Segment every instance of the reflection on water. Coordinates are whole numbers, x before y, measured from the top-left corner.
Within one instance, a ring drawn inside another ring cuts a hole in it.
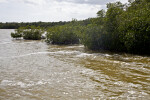
[[[59,100],[102,100],[106,99],[119,100],[148,100],[150,97],[150,57],[133,55],[127,54],[116,54],[107,52],[99,53],[94,53],[90,51],[85,50],[83,45],[66,46],[48,45],[43,41],[34,41],[18,40],[14,40],[10,38],[10,32],[14,30],[0,30],[0,100],[52,100],[50,99]]]

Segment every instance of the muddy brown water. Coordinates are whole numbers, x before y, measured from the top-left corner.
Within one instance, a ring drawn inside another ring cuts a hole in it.
[[[129,54],[121,54],[106,52],[100,52],[98,53],[85,50],[84,46],[82,45],[65,46],[51,45],[46,44],[44,41],[15,40],[10,37],[10,33],[15,30],[0,30],[0,100],[150,100],[150,57],[146,56],[133,55]]]

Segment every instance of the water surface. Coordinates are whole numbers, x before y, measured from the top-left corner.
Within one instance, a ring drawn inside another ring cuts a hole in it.
[[[50,45],[47,44],[43,41],[16,40],[15,40],[10,37],[10,33],[15,30],[0,30],[0,100],[111,100],[149,100],[150,96],[150,57],[142,56],[127,54],[119,54],[115,53],[105,52],[98,53],[85,50],[83,45],[64,46]]]

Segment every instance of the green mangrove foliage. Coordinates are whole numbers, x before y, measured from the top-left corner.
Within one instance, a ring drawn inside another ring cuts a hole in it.
[[[11,33],[11,36],[14,38],[23,37],[23,39],[30,40],[40,40],[42,38],[42,34],[44,33],[43,29],[39,28],[41,27],[29,26],[25,26],[27,27],[20,27],[20,28],[15,30],[15,33]]]
[[[120,38],[123,42],[128,52],[135,53],[141,53],[150,54],[150,0],[136,0],[130,4],[131,6],[127,8],[127,10],[119,16],[119,25],[118,29],[120,34]]]
[[[113,51],[126,52],[140,54],[150,54],[150,7],[150,1],[148,0],[131,0],[129,4],[127,5],[123,4],[120,2],[111,3],[107,4],[107,12],[106,12],[103,10],[102,10],[97,13],[98,15],[98,17],[94,19],[91,20],[93,20],[91,24],[86,26],[84,33],[82,37],[83,40],[82,41],[83,44],[90,49],[95,50],[103,49]]]
[[[22,32],[23,32],[22,28],[18,29],[16,29],[14,30],[16,31],[11,33],[11,37],[18,39],[22,37],[23,36]]]
[[[103,39],[104,39],[103,27],[101,26],[99,26],[95,24],[96,25],[92,24],[90,24],[82,28],[83,29],[82,34],[81,36],[80,34],[81,43],[86,47],[90,49],[95,50],[104,49],[104,43]]]
[[[60,24],[56,26],[50,27],[49,28],[47,32],[47,37],[46,41],[49,43],[56,44],[75,44],[80,42],[81,43],[86,47],[92,50],[99,50],[103,49],[104,50],[115,51],[132,53],[141,54],[150,54],[150,4],[150,0],[129,0],[129,4],[122,4],[121,2],[109,3],[107,5],[107,11],[103,10],[98,11],[97,13],[97,17],[95,18],[90,18],[82,21],[78,21],[74,20],[64,25]],[[40,28],[36,27],[27,27],[23,29],[21,28],[20,28],[10,35],[13,37],[17,38],[22,37],[25,39],[41,39],[42,30]]]
[[[66,44],[64,45],[69,44],[75,44],[79,43],[79,38],[76,32],[77,28],[77,27],[70,24],[66,24],[68,25],[58,26],[52,27],[48,29],[47,34],[47,40],[45,40],[49,43],[56,44]]]

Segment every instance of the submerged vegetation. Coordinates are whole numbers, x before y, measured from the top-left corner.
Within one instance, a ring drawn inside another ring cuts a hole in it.
[[[101,50],[101,49],[105,50],[123,52],[133,53],[140,54],[150,54],[150,4],[150,0],[129,0],[129,4],[122,4],[121,2],[109,3],[107,5],[107,11],[103,10],[98,11],[97,16],[97,18],[90,18],[86,20],[80,21],[76,21],[76,20],[64,24],[56,25],[49,27],[46,28],[47,31],[46,40],[48,43],[57,44],[73,44],[80,43],[82,44],[89,49],[94,50]],[[17,38],[22,37],[25,39],[41,39],[42,30],[38,27],[28,27],[24,28],[20,28],[16,30],[16,32],[11,34],[11,36]]]
[[[25,26],[27,27],[20,27],[20,28],[15,30],[15,33],[11,33],[11,37],[15,38],[19,38],[23,37],[23,39],[30,40],[40,40],[42,38],[42,34],[44,33],[43,29],[39,28],[41,27],[29,26]]]
[[[12,37],[17,39],[22,37],[22,33],[21,29],[16,29],[14,33],[13,31],[11,34],[11,38]]]

